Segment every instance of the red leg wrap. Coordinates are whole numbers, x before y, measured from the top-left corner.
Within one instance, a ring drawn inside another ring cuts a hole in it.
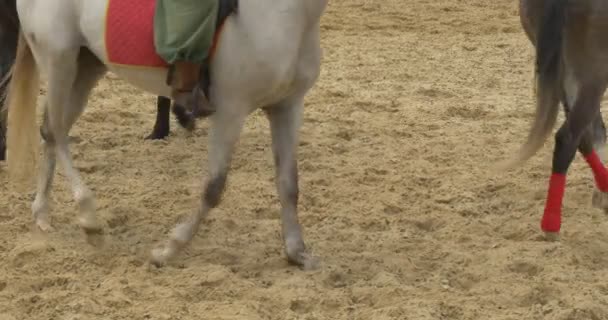
[[[596,185],[599,190],[603,192],[608,192],[608,171],[601,161],[599,157],[595,151],[593,151],[584,157],[592,170],[595,178]]]
[[[542,230],[546,232],[559,232],[561,225],[561,210],[562,202],[565,190],[566,175],[564,174],[554,173],[551,175],[544,213],[541,223]]]

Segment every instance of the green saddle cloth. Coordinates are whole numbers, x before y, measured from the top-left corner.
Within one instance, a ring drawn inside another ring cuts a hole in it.
[[[168,63],[172,64],[176,61],[185,61],[201,64],[207,57],[211,48],[215,30],[219,4],[219,0],[157,0],[156,5],[154,21],[154,42],[157,53],[162,58]]]

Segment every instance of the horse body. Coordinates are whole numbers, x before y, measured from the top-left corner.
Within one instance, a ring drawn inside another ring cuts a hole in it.
[[[257,108],[264,108],[270,122],[278,192],[281,204],[282,226],[286,251],[289,261],[305,267],[314,266],[316,259],[308,254],[297,217],[298,179],[296,154],[300,121],[304,97],[319,77],[321,54],[319,28],[320,19],[328,0],[261,0],[241,2],[238,14],[227,19],[212,63],[210,98],[217,110],[210,119],[208,175],[200,206],[187,221],[178,225],[166,245],[153,251],[151,262],[160,266],[174,256],[190,241],[209,212],[219,204],[226,184],[231,157],[246,117]],[[44,158],[39,173],[37,193],[32,208],[36,223],[41,230],[50,230],[48,201],[56,160],[62,165],[80,208],[81,217],[80,224],[91,240],[103,229],[96,217],[93,195],[74,167],[67,144],[67,133],[84,108],[90,92],[100,78],[108,69],[135,86],[157,95],[168,95],[170,89],[165,82],[167,70],[123,67],[110,64],[105,54],[104,33],[106,0],[79,1],[75,0],[17,0],[17,8],[22,28],[14,74],[9,93],[9,142],[9,170],[14,174],[28,174],[34,156],[30,149],[35,140],[35,103],[38,69],[47,76],[49,85],[42,132],[45,137]]]
[[[313,11],[311,21],[295,10],[306,10],[307,4],[301,2],[294,6],[294,1],[277,2],[268,0],[265,8],[258,3],[242,2],[239,9],[245,13],[239,16],[238,25],[233,22],[225,25],[222,37],[211,69],[222,69],[221,73],[215,73],[213,81],[222,81],[245,91],[239,94],[255,102],[256,107],[271,105],[289,94],[300,58],[300,45],[305,35],[314,39],[315,34],[307,35],[299,31],[316,22]],[[105,29],[105,9],[108,5],[108,0],[79,1],[75,0],[60,0],[62,4],[39,1],[24,2],[18,0],[20,16],[25,29],[26,24],[34,34],[41,34],[44,39],[51,39],[59,45],[66,42],[86,47],[111,71],[129,83],[143,90],[156,95],[169,96],[171,88],[166,84],[167,68],[142,68],[112,64],[107,57],[104,37]],[[78,23],[78,35],[73,31],[59,33],[52,26],[56,17]],[[41,11],[50,12],[44,18],[34,14]],[[33,46],[33,53],[36,58],[44,48],[38,50]],[[44,64],[40,64],[43,74],[48,74]],[[275,29],[267,28],[272,25],[279,25],[284,27]],[[26,31],[27,42],[32,43],[28,36]],[[261,34],[255,31],[266,30]],[[215,88],[225,88],[219,85]]]
[[[547,0],[520,0],[520,16],[521,24],[527,37],[532,44],[536,46],[539,31],[537,26],[542,22],[542,17],[544,6]],[[600,111],[592,123],[588,134],[584,135],[582,139],[587,140],[585,144],[592,144],[597,151],[600,158],[604,161],[606,156],[605,152],[606,144],[606,130],[604,122]],[[576,101],[578,86],[572,67],[567,69],[571,72],[564,75],[561,102],[563,106],[565,113],[569,114]],[[598,52],[604,52],[608,53],[608,50],[603,50]]]
[[[604,33],[608,24],[608,3],[602,0],[520,0],[520,13],[521,23],[528,38],[536,48],[537,106],[535,118],[527,140],[509,166],[527,160],[537,152],[555,125],[560,101],[564,105],[566,120],[555,135],[555,144],[551,177],[541,227],[549,235],[553,236],[559,232],[561,224],[561,210],[567,172],[578,149],[593,170],[598,190],[594,195],[593,205],[604,209],[608,208],[608,173],[602,161],[606,139],[606,130],[600,111],[600,104],[608,83],[608,39]]]

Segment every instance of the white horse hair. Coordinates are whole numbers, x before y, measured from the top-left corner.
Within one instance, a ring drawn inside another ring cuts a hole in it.
[[[199,208],[184,222],[176,226],[166,245],[152,251],[151,263],[160,266],[176,256],[192,239],[204,218],[219,204],[224,190],[233,151],[247,116],[258,108],[264,108],[270,123],[276,170],[276,183],[281,205],[282,229],[286,254],[289,261],[306,269],[315,267],[317,260],[306,248],[297,214],[298,188],[297,157],[298,135],[304,98],[319,77],[321,56],[319,23],[328,0],[241,0],[238,13],[227,18],[212,66],[213,71],[210,97],[218,110],[211,118],[208,155],[208,175]],[[21,27],[17,56],[8,95],[8,165],[11,178],[21,181],[31,173],[36,163],[35,149],[37,144],[36,103],[39,87],[39,72],[48,78],[48,90],[41,133],[44,138],[42,159],[38,176],[36,196],[31,208],[36,226],[43,231],[52,230],[49,218],[49,199],[57,159],[64,170],[80,210],[80,225],[89,240],[102,240],[103,228],[95,213],[94,196],[74,166],[68,146],[68,133],[86,105],[90,93],[102,76],[109,70],[128,82],[155,95],[170,96],[170,89],[165,82],[167,70],[133,68],[110,65],[106,56],[104,40],[105,10],[108,0],[16,0]]]

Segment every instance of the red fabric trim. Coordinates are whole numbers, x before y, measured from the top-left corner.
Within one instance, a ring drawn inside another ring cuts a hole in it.
[[[565,191],[566,174],[553,173],[551,176],[549,186],[543,217],[541,223],[542,230],[546,232],[559,232],[561,225],[561,210],[563,198]]]
[[[107,57],[110,63],[134,66],[157,67],[168,67],[168,65],[156,52],[154,44],[154,28],[153,24],[156,4],[156,0],[109,0],[106,16],[105,41]]]
[[[594,175],[597,188],[603,192],[608,192],[608,171],[604,165],[595,151],[592,151],[591,153],[585,156],[585,159],[591,168]]]

